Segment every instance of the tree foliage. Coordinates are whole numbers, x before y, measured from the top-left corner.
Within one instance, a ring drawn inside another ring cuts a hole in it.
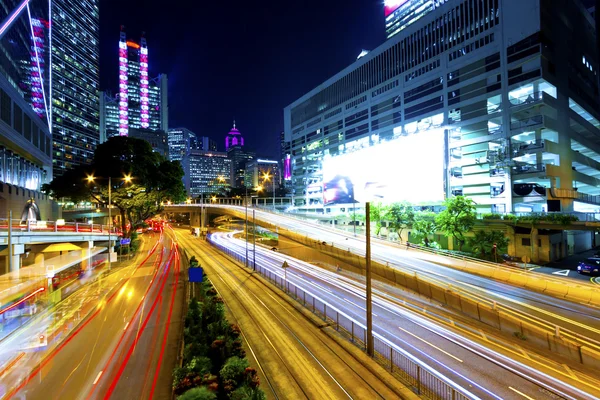
[[[457,239],[459,243],[459,250],[461,250],[465,240],[464,234],[470,231],[474,225],[476,220],[476,212],[475,203],[471,199],[460,196],[454,196],[446,199],[444,203],[445,209],[436,216],[436,223],[439,229],[444,232],[446,236],[451,236]]]
[[[87,200],[104,205],[108,205],[108,177],[112,182],[111,202],[117,209],[121,217],[123,236],[128,237],[148,219],[162,210],[162,203],[167,201],[178,202],[185,200],[185,191],[182,180],[183,171],[179,163],[166,160],[160,154],[153,152],[150,144],[144,140],[126,137],[112,137],[96,148],[92,165],[88,166],[80,166],[70,170],[44,187],[44,191],[56,198],[66,199],[76,202]],[[95,177],[93,183],[87,180],[88,175]],[[124,176],[131,176],[131,182],[126,182]]]
[[[381,203],[371,203],[370,206],[370,218],[372,222],[375,222],[376,226],[375,230],[375,234],[379,236],[382,226],[382,221],[386,219],[389,208],[385,205]]]
[[[496,243],[496,256],[506,252],[510,240],[505,236],[503,232],[496,230],[492,230],[486,231],[482,230],[476,232],[474,237],[469,239],[469,244],[475,254],[478,254],[484,258],[488,256],[493,256],[493,247]]]
[[[430,236],[434,235],[437,229],[436,220],[436,214],[432,212],[419,212],[414,214],[414,220],[412,226],[412,230],[413,234],[417,236],[425,246],[429,247],[430,240]]]
[[[415,215],[413,206],[407,202],[401,202],[399,203],[393,203],[389,208],[387,214],[387,218],[390,223],[390,230],[397,232],[401,238],[402,231],[412,225],[414,221]]]

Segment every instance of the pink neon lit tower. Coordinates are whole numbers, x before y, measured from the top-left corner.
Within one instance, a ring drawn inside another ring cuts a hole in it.
[[[128,104],[128,53],[126,35],[122,26],[120,34],[119,49],[119,136],[127,136],[129,131]]]
[[[145,37],[142,37],[139,59],[140,59],[140,124],[142,128],[148,128],[150,124],[149,123],[149,87],[148,64],[148,51]]]

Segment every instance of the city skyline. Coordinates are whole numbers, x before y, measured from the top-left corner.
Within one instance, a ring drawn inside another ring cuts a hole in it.
[[[140,9],[134,3],[124,4],[109,0],[102,7],[117,7],[121,12],[101,15],[101,90],[114,90],[118,77],[116,45],[119,26],[124,25],[129,33],[145,32],[152,54],[149,63],[150,74],[166,73],[169,77],[170,126],[184,126],[201,136],[208,136],[222,146],[224,133],[230,128],[234,118],[252,147],[260,153],[273,157],[279,157],[279,136],[283,128],[282,109],[296,98],[320,84],[331,75],[354,62],[362,49],[373,49],[385,40],[383,7],[380,1],[370,1],[348,7],[341,1],[333,1],[325,5],[317,1],[300,4],[268,3],[259,9],[252,5],[242,2],[212,4],[199,16],[189,7],[171,7],[161,11],[161,24],[152,23],[157,8],[150,4]],[[308,30],[305,21],[312,19],[314,8],[320,11],[316,17],[320,22]],[[260,87],[275,87],[274,95],[267,96]],[[366,27],[363,29],[345,29],[349,25]],[[242,28],[230,30],[230,25]],[[285,60],[300,60],[293,63]],[[237,10],[233,15],[229,10]],[[297,77],[290,81],[289,76]]]

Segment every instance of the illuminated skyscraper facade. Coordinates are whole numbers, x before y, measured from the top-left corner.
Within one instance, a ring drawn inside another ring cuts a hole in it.
[[[49,74],[48,70],[50,29],[48,11],[48,4],[36,3],[28,4],[21,1],[0,0],[0,20],[5,22],[0,27],[0,196],[0,218],[7,218],[10,209],[14,218],[19,218],[26,200],[33,198],[40,209],[44,219],[53,219],[53,203],[40,191],[42,184],[52,181],[52,139],[49,127]]]
[[[195,197],[203,195],[223,193],[229,186],[229,182],[227,178],[231,169],[231,161],[228,157],[227,153],[197,150],[192,150],[184,156],[181,162],[184,170],[184,183],[188,195]]]
[[[95,149],[100,139],[99,126],[99,14],[99,0],[53,0],[50,24],[52,28],[51,45],[52,52],[51,59],[52,68],[50,96],[52,100],[51,105],[53,144],[53,163],[55,176],[61,175],[66,170],[78,165],[91,163]]]
[[[142,37],[140,41],[127,40],[126,33],[122,27],[120,34],[119,47],[119,88],[116,97],[109,95],[101,95],[102,106],[100,111],[101,127],[101,137],[107,138],[116,135],[127,136],[130,128],[155,131],[157,130],[168,131],[168,82],[166,74],[161,74],[154,78],[149,78],[149,57],[146,39]],[[114,120],[115,112],[119,115],[118,121]]]

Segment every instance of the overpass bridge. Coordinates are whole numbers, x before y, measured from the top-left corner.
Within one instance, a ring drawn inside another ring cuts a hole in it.
[[[43,263],[46,254],[61,254],[72,251],[88,250],[95,248],[95,243],[113,241],[118,237],[118,232],[114,226],[110,231],[108,225],[67,222],[63,220],[53,221],[33,221],[21,222],[17,220],[0,219],[0,256],[4,256],[5,262],[3,273],[15,272],[21,268],[23,255],[32,256],[36,264]]]

